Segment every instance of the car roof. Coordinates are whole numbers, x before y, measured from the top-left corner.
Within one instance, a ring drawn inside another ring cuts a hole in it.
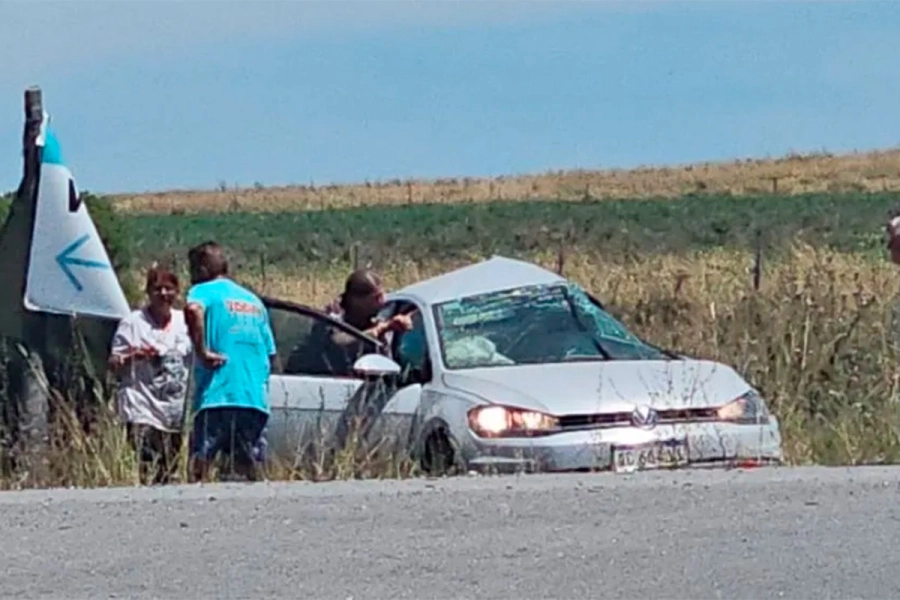
[[[415,283],[395,291],[387,297],[406,296],[415,299],[425,304],[435,304],[470,296],[524,286],[554,284],[568,281],[558,274],[531,263],[496,255],[486,260]]]

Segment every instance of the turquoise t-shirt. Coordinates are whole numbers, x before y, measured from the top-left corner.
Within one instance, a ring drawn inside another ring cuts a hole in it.
[[[195,360],[195,394],[193,404],[194,411],[216,407],[250,408],[269,413],[268,398],[268,382],[270,374],[270,356],[275,354],[276,350],[267,310],[257,295],[226,277],[192,286],[187,295],[187,302],[200,304],[204,309],[205,344],[208,349],[225,356],[226,362],[217,368],[207,369]]]

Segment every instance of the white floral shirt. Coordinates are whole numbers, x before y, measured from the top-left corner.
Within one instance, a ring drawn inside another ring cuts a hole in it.
[[[172,319],[164,329],[155,325],[145,307],[134,311],[121,321],[114,336],[111,349],[113,354],[122,353],[148,346],[156,348],[159,357],[147,359],[133,359],[120,370],[117,394],[117,405],[120,416],[128,423],[147,425],[160,430],[174,432],[181,431],[192,357],[192,348],[183,311],[172,309]]]

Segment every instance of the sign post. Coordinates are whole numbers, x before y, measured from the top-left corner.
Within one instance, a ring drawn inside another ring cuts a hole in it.
[[[18,403],[19,407],[17,421],[19,456],[19,468],[25,467],[32,482],[44,482],[49,469],[48,461],[49,441],[49,395],[48,382],[39,351],[44,333],[42,315],[26,313],[23,339],[24,343],[20,348],[26,362],[22,377],[22,387]],[[42,91],[33,86],[25,91],[24,99],[25,121],[23,137],[23,178],[18,197],[34,202],[39,181],[41,160],[39,142],[43,117]]]

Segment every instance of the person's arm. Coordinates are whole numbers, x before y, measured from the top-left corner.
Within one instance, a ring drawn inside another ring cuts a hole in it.
[[[269,358],[270,367],[271,371],[275,372],[279,366],[277,362],[277,350],[269,316],[268,311],[263,308],[263,313],[264,317],[263,322],[263,334]]]
[[[189,302],[185,307],[184,311],[185,319],[188,331],[195,353],[201,355],[206,352],[204,318],[204,309],[203,305],[197,302]]]
[[[206,346],[205,339],[205,305],[203,299],[189,291],[184,312],[187,329],[193,346],[195,355],[202,361],[205,366],[212,367],[218,366],[224,363],[225,357],[210,351]]]
[[[373,326],[363,331],[367,335],[376,339],[382,339],[385,334],[392,329],[392,324],[393,318],[385,321],[378,322]]]
[[[363,331],[366,335],[383,341],[383,337],[390,331],[407,331],[412,328],[411,314],[403,314],[399,315],[395,315],[389,319],[377,323],[373,326]],[[358,341],[355,337],[336,328],[332,334],[332,339],[337,345],[345,346]]]
[[[117,371],[123,367],[131,358],[131,348],[130,339],[133,328],[128,317],[125,317],[119,322],[111,343],[109,359],[109,366],[113,371]]]
[[[112,340],[110,348],[109,363],[110,368],[116,372],[130,364],[133,359],[148,358],[156,353],[154,348],[138,346],[139,340],[132,314],[120,320]]]

